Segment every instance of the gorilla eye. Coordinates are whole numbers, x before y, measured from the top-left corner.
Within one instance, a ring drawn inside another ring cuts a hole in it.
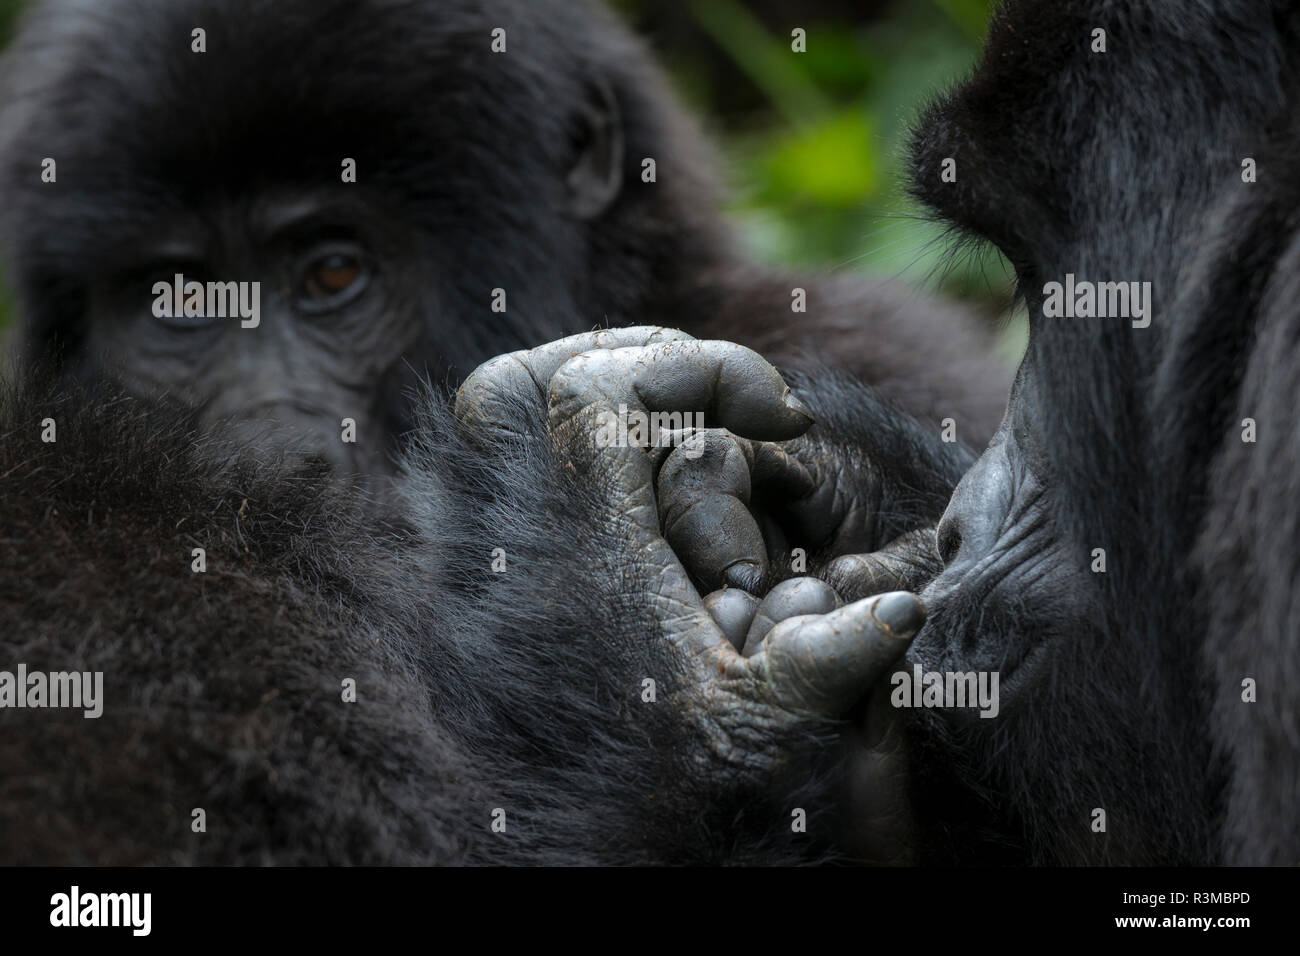
[[[342,293],[361,277],[360,265],[356,260],[340,255],[332,255],[318,264],[308,279],[307,292],[313,298],[325,298]]]
[[[302,270],[296,292],[298,307],[304,311],[318,313],[335,310],[355,300],[368,285],[370,274],[366,263],[358,251],[336,249],[312,255]]]

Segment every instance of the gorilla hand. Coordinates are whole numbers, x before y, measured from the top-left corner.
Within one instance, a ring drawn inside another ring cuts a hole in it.
[[[665,538],[705,592],[729,585],[761,596],[774,579],[808,571],[809,555],[815,572],[831,584],[842,599],[855,600],[886,591],[918,591],[940,567],[932,521],[937,515],[917,515],[909,523],[919,526],[894,534],[910,520],[890,486],[892,477],[874,457],[855,447],[840,446],[819,437],[807,436],[779,444],[751,440],[722,429],[708,429],[667,455],[658,477],[659,506]],[[814,592],[804,588],[797,593],[810,600]],[[738,595],[727,601],[745,603]]]
[[[697,436],[697,447],[682,446],[671,452],[660,471],[658,489],[665,537],[697,581],[716,588],[703,601],[735,648],[747,657],[760,653],[776,621],[802,615],[826,614],[848,602],[886,591],[917,590],[939,568],[932,526],[904,532],[873,553],[843,553],[874,542],[891,523],[871,508],[890,508],[898,497],[889,487],[890,478],[865,454],[849,454],[829,443],[803,437],[780,445],[753,441],[716,428]],[[896,863],[910,860],[910,812],[906,796],[907,763],[901,726],[879,685],[854,709],[841,733],[845,785],[842,794],[845,809],[837,838],[841,851],[862,861]],[[760,589],[783,546],[793,539],[816,545],[829,560],[819,578],[795,577],[776,583],[760,601],[749,592]]]
[[[933,528],[969,456],[879,401],[867,388],[846,396],[844,383],[817,381],[807,396],[816,406],[828,390],[829,406],[855,409],[851,418],[835,420],[780,444],[757,441],[720,428],[709,429],[667,454],[658,476],[659,507],[666,540],[707,595],[703,602],[735,648],[747,657],[760,653],[776,621],[801,615],[830,613],[847,602],[890,591],[918,590],[941,568]],[[909,810],[906,795],[907,764],[901,725],[888,705],[887,688],[878,687],[853,712],[841,736],[846,768],[845,820],[838,837],[842,849],[861,859],[893,863],[908,859]],[[805,559],[822,578],[794,577],[766,587],[787,571],[793,547],[805,548]]]
[[[682,770],[714,790],[734,783],[773,780],[811,733],[849,715],[868,689],[899,657],[925,617],[918,598],[903,592],[882,594],[842,606],[822,586],[811,582],[775,592],[757,612],[753,645],[740,648],[713,616],[662,532],[655,486],[655,455],[642,448],[599,440],[613,415],[676,412],[699,414],[736,434],[759,442],[791,439],[808,429],[812,418],[774,369],[752,351],[728,343],[693,340],[679,332],[641,328],[589,333],[493,360],[478,369],[463,385],[457,399],[457,417],[486,443],[529,437],[528,404],[543,401],[547,410],[546,430],[562,466],[578,474],[617,553],[611,558],[617,573],[608,582],[608,604],[627,618],[626,633],[600,634],[592,646],[618,654],[621,642],[643,642],[647,633],[665,649],[675,673],[671,695],[693,743]]]

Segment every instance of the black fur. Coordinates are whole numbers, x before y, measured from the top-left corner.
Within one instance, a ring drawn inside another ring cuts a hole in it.
[[[946,219],[996,243],[1017,266],[1033,329],[1003,431],[959,488],[939,533],[954,542],[945,571],[925,595],[933,615],[910,653],[935,669],[1002,668],[1003,716],[997,720],[933,719],[914,728],[915,743],[929,758],[915,792],[932,837],[929,851],[944,858],[1079,863],[1300,863],[1300,760],[1298,754],[1300,643],[1293,595],[1297,578],[1296,433],[1293,404],[1300,378],[1295,352],[1296,118],[1299,18],[1292,3],[1224,0],[1008,0],[993,21],[986,52],[972,78],[936,103],[919,126],[912,153],[914,190]],[[1134,329],[1126,319],[1045,318],[1042,286],[1069,273],[1088,279],[1152,281],[1155,312],[1150,329]],[[1248,156],[1259,162],[1259,183],[1244,183],[1241,163]],[[1242,703],[1242,679],[1259,681],[1259,703]],[[1242,443],[1242,418],[1258,421],[1258,444]],[[957,159],[958,182],[941,183],[940,162]],[[1108,53],[1091,52],[1092,29],[1107,30]],[[1090,830],[1092,808],[1108,811],[1107,833]],[[1091,550],[1106,549],[1107,573],[1091,572]]]

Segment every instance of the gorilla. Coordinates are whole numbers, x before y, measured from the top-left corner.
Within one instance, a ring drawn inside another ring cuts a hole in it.
[[[1003,672],[1005,727],[978,721],[933,730],[938,748],[964,754],[947,779],[975,798],[965,827],[947,833],[972,851],[983,843],[1033,861],[1300,864],[1300,788],[1297,620],[1291,604],[1296,572],[1294,473],[1300,453],[1290,407],[1300,371],[1288,346],[1297,333],[1293,294],[1296,190],[1282,171],[1294,162],[1300,14],[1291,3],[1011,0],[994,20],[982,65],[965,88],[937,104],[923,122],[913,153],[916,190],[941,216],[993,242],[1014,262],[1033,323],[1030,346],[999,434],[956,491],[938,531],[945,569],[926,593],[935,627],[912,651],[932,669],[999,667]],[[1154,317],[1049,318],[1044,299],[1071,274],[1081,279],[1151,283]],[[939,160],[952,155],[962,171],[956,188],[944,189],[937,175]],[[1109,827],[1094,833],[1095,807],[1105,811]],[[1034,165],[1003,162],[1016,154],[1037,157]]]
[[[0,71],[0,240],[7,272],[17,291],[24,354],[58,364],[73,382],[112,374],[131,395],[169,395],[193,410],[201,424],[226,428],[237,443],[324,457],[342,472],[385,475],[416,413],[406,394],[425,377],[454,380],[494,355],[599,326],[664,325],[742,342],[784,362],[821,352],[927,423],[953,418],[960,438],[977,446],[993,434],[1010,381],[986,333],[962,310],[887,281],[782,274],[747,264],[719,215],[713,158],[643,45],[592,0],[427,0],[397,4],[335,0],[48,0],[32,10]],[[180,309],[185,283],[257,283],[258,316],[235,322],[211,304]],[[182,288],[175,308],[155,309],[158,286]],[[354,422],[354,434],[340,440],[342,420]]]
[[[463,384],[455,409],[428,393],[401,479],[413,532],[376,531],[350,489],[331,482],[320,463],[289,473],[206,455],[204,439],[162,410],[121,395],[42,390],[34,383],[4,392],[0,479],[0,660],[0,841],[6,863],[642,863],[797,862],[833,858],[846,823],[838,726],[924,620],[920,601],[903,590],[876,595],[809,617],[800,597],[773,592],[759,607],[743,655],[660,534],[652,455],[635,444],[602,446],[590,438],[612,409],[686,410],[756,443],[798,439],[817,413],[793,395],[776,370],[746,348],[659,329],[630,328],[581,335],[489,362]],[[955,446],[879,405],[882,443],[916,457],[888,479],[865,461],[850,476],[863,533],[880,515],[927,506],[933,523],[962,469]],[[86,697],[53,692],[82,676],[98,675],[97,716],[85,716]],[[863,854],[894,855],[893,827],[854,837]]]
[[[851,780],[872,806],[901,807],[911,858],[919,861],[1052,864],[1300,864],[1300,642],[1296,609],[1299,437],[1291,402],[1299,390],[1295,186],[1285,169],[1296,161],[1300,66],[1300,11],[1288,2],[1008,0],[993,18],[983,59],[969,81],[937,100],[917,125],[911,152],[913,189],[942,219],[997,246],[1013,263],[1031,318],[1030,341],[1000,430],[954,492],[933,538],[940,568],[919,583],[928,617],[890,681],[897,690],[911,674],[998,674],[998,712],[986,720],[947,691],[919,709],[906,693],[860,716]],[[673,474],[660,483],[666,514],[693,505],[727,517],[735,529],[724,542],[688,532],[675,548],[697,580],[709,580],[747,548],[772,546],[763,508],[727,495],[775,452],[721,435],[741,450],[683,494]],[[835,559],[821,576],[870,593],[903,553],[895,549]],[[854,446],[844,410],[833,424],[843,455]],[[878,425],[868,407],[853,428],[869,441]],[[820,384],[812,380],[801,394],[815,408]],[[817,467],[832,472],[823,447]],[[956,163],[955,183],[940,173]]]
[[[32,383],[6,391],[0,435],[0,657],[33,673],[102,673],[103,714],[92,720],[25,687],[26,707],[0,707],[0,834],[10,862],[584,862],[1300,863],[1297,662],[1292,607],[1297,435],[1286,404],[1296,391],[1292,185],[1280,172],[1295,152],[1300,13],[1281,0],[1008,0],[993,20],[985,56],[968,82],[940,97],[919,123],[911,152],[915,192],[953,225],[996,244],[1016,266],[1032,332],[1002,425],[977,461],[843,371],[781,374],[745,347],[647,327],[588,333],[489,361],[463,383],[453,406],[426,392],[400,476],[413,530],[375,529],[354,497],[310,463],[287,472],[206,455],[206,441],[163,409],[106,390],[80,394]],[[911,673],[997,675],[997,705],[978,712],[945,692],[915,707],[897,690]],[[648,449],[607,439],[614,412],[704,414],[705,427]]]

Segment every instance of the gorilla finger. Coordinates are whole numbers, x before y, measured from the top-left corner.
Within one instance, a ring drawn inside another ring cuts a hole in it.
[[[774,367],[750,349],[732,343],[716,341],[671,341],[640,347],[587,352],[566,361],[549,382],[552,426],[562,426],[590,408],[603,413],[625,405],[651,412],[701,414],[712,424],[747,438],[775,441],[796,437],[806,431],[815,421],[809,409],[794,395]]]
[[[751,469],[752,482],[755,488],[763,488],[775,498],[787,501],[797,501],[812,495],[817,489],[816,480],[807,466],[792,455],[784,444],[758,443],[753,446],[753,461]]]
[[[749,662],[760,667],[781,706],[796,712],[810,712],[829,717],[840,716],[857,702],[904,651],[925,620],[925,607],[913,593],[893,592],[855,603],[823,615],[798,617],[779,623],[768,635],[761,652]]]
[[[704,606],[729,642],[738,652],[744,645],[746,635],[759,605],[759,600],[748,592],[735,588],[726,588],[709,593],[703,600]]]
[[[943,568],[937,551],[934,528],[925,528],[902,535],[873,553],[845,555],[835,559],[823,571],[822,578],[834,588],[845,601],[854,601],[872,595],[894,590],[919,591]]]
[[[791,618],[808,615],[823,615],[836,609],[841,603],[832,587],[820,580],[808,576],[783,581],[773,587],[759,606],[748,631],[743,647],[743,655],[748,658],[757,654],[769,632],[779,623]]]
[[[458,418],[467,425],[486,434],[518,434],[516,406],[520,401],[530,402],[537,398],[545,399],[550,379],[565,362],[576,355],[595,350],[608,350],[673,341],[688,341],[694,338],[683,331],[663,327],[640,326],[587,332],[566,337],[533,349],[521,350],[498,356],[480,365],[463,383],[457,392],[455,411]]]
[[[753,591],[760,584],[768,566],[764,537],[748,507],[750,495],[750,444],[719,429],[699,432],[671,452],[660,470],[658,482],[659,510],[664,536],[689,572],[709,591],[727,584]]]

